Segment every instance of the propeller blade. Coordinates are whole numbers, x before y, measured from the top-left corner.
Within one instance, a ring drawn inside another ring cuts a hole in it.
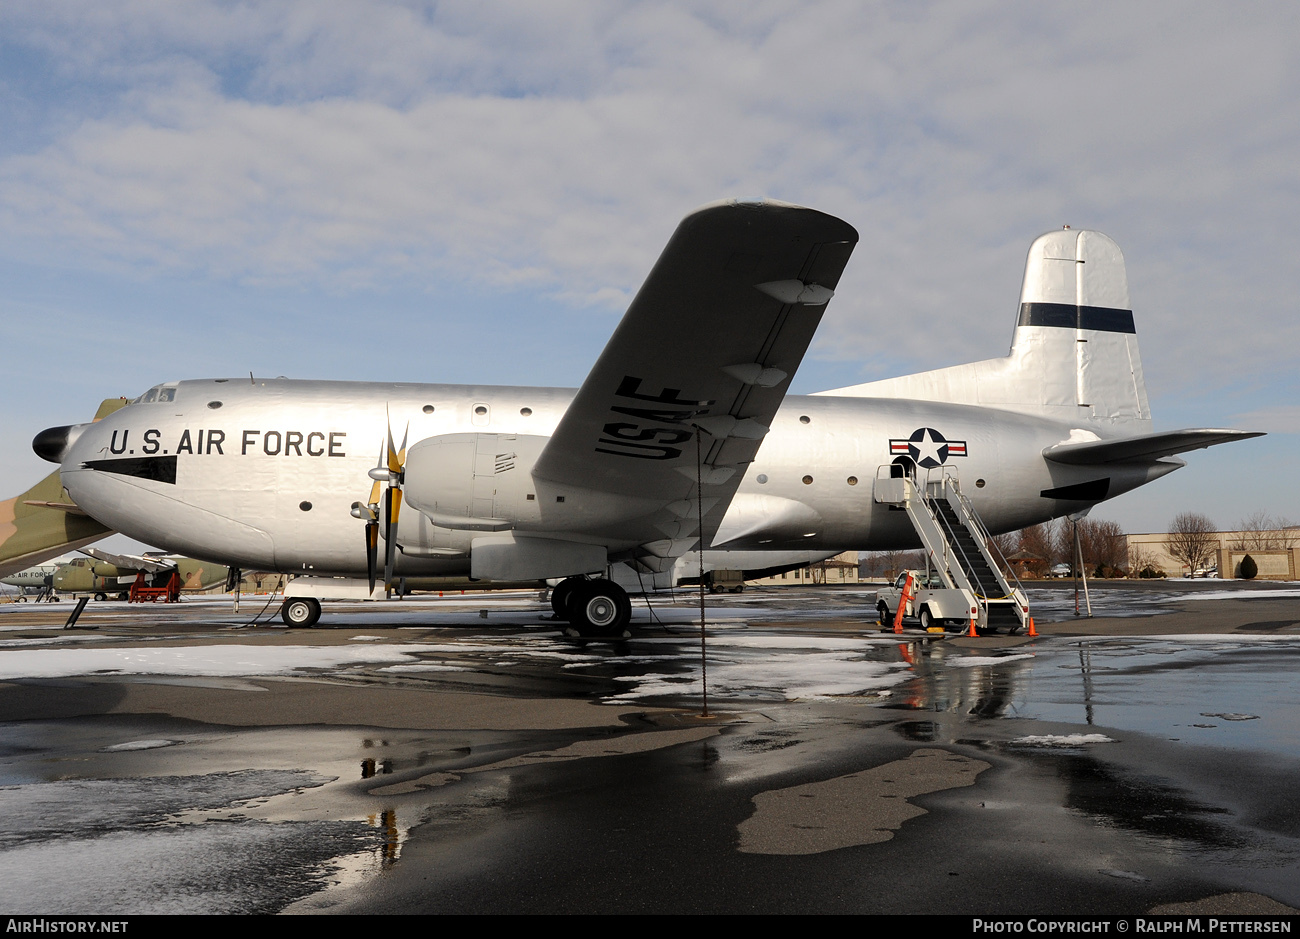
[[[376,506],[379,504],[381,495],[381,480],[374,479],[367,505]],[[381,440],[379,455],[376,466],[380,467],[384,466],[385,460],[385,449],[384,444]]]
[[[391,594],[395,559],[399,517],[402,497],[401,488],[391,487],[385,491],[385,578],[386,596]]]
[[[400,472],[401,466],[398,453],[393,440],[391,421],[391,416],[389,414],[387,424],[387,466],[390,472],[395,475]]]
[[[377,575],[377,547],[379,524],[377,520],[368,521],[365,527],[366,552],[370,591],[373,595]]]

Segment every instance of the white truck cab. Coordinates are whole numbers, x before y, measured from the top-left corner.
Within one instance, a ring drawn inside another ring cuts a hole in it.
[[[922,629],[941,628],[964,629],[979,612],[976,600],[963,589],[945,586],[944,580],[937,571],[905,570],[900,572],[894,583],[877,591],[877,608],[882,626],[893,625],[900,602],[906,594],[903,610],[904,616],[918,620]]]

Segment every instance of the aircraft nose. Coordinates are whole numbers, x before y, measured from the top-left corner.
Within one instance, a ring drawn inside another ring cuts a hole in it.
[[[86,424],[77,424],[49,428],[37,434],[32,443],[33,451],[43,459],[52,463],[61,464],[70,448],[85,428]]]

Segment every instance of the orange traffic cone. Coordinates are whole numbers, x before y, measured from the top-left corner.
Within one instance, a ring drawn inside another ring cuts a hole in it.
[[[1035,628],[1034,621],[1031,616],[1028,621],[1028,627],[1027,636],[1032,637],[1037,637],[1038,634]]]
[[[976,624],[976,620],[973,615],[970,620],[970,627],[967,635],[970,637],[978,637],[978,634]]]

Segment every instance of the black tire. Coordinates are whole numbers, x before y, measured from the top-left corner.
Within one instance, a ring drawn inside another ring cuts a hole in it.
[[[321,614],[321,607],[319,601],[314,598],[296,597],[285,600],[281,608],[281,616],[286,625],[292,628],[308,628],[315,625]]]
[[[877,609],[879,622],[881,626],[887,626],[891,624],[892,618],[890,612],[886,603],[883,600],[878,602]]]
[[[936,625],[936,621],[931,612],[928,606],[923,606],[920,611],[918,617],[920,626],[922,630],[927,631],[932,627]]]
[[[583,582],[580,578],[567,578],[559,583],[551,592],[550,602],[556,618],[567,621],[570,617],[569,605],[574,589]]]
[[[102,602],[107,600],[107,594],[103,592],[96,592],[94,595],[94,600],[97,602]]]
[[[574,590],[569,601],[569,622],[583,637],[621,637],[630,621],[631,613],[631,603],[625,591],[613,582],[603,578],[580,583]]]

